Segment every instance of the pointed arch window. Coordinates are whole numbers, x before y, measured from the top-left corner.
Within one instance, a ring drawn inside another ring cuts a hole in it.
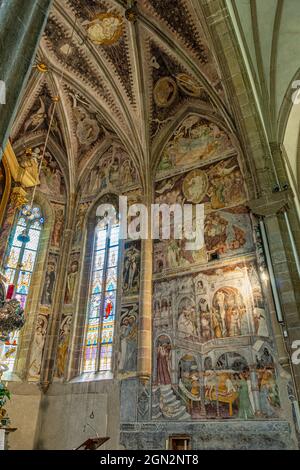
[[[39,207],[35,206],[32,210],[32,215],[30,219],[24,216],[22,210],[18,215],[11,234],[5,259],[5,275],[7,285],[15,285],[15,292],[14,297],[19,300],[23,309],[25,309],[29,292],[33,272],[35,267],[43,224],[43,218]],[[10,340],[5,343],[4,354],[9,353],[9,363],[8,361],[9,372],[13,371],[19,339],[19,331],[10,336]]]
[[[115,325],[119,252],[119,243],[120,227],[119,223],[116,219],[112,219],[108,224],[99,221],[95,230],[90,287],[88,306],[88,318],[86,328],[82,370],[84,373],[91,372],[98,372],[111,371],[112,367],[113,342]]]

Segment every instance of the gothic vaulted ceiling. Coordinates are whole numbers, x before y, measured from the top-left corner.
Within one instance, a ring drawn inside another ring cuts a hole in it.
[[[200,2],[192,0],[138,0],[137,5],[137,18],[135,22],[126,18],[125,11],[129,2],[122,0],[55,0],[39,49],[36,64],[45,63],[48,70],[43,74],[39,68],[34,66],[11,137],[16,153],[20,153],[27,145],[39,144],[46,134],[54,105],[55,112],[51,128],[50,141],[58,156],[72,193],[75,193],[81,181],[94,165],[97,158],[114,142],[121,144],[131,156],[143,183],[147,187],[146,175],[150,174],[162,143],[187,112],[197,110],[206,115],[214,116],[229,127],[233,126],[229,105],[201,11]],[[53,99],[57,94],[61,99],[55,105]]]

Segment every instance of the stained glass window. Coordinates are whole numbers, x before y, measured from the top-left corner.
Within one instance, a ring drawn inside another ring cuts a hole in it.
[[[83,366],[83,372],[89,372],[110,371],[112,367],[112,356],[113,348],[112,346],[114,333],[116,310],[117,284],[118,261],[119,255],[119,223],[116,221],[104,226],[99,222],[95,231],[94,249],[91,278],[90,292],[88,306],[88,316],[84,347]]]
[[[33,271],[35,265],[40,238],[43,220],[39,207],[34,207],[32,211],[34,215],[31,220],[27,219],[20,213],[11,234],[7,251],[5,265],[5,274],[7,286],[13,284],[15,287],[15,298],[21,302],[23,309],[25,308],[30,286]],[[8,365],[10,373],[13,371],[18,344],[19,331],[10,336],[9,341],[6,342],[3,353],[8,353],[9,360]],[[20,235],[24,235],[23,241],[17,239]]]

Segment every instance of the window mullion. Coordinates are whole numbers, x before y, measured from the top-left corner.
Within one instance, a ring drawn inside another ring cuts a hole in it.
[[[102,290],[100,308],[100,324],[98,334],[98,340],[97,363],[97,371],[99,372],[100,368],[101,358],[101,349],[102,347],[101,340],[103,328],[104,307],[105,305],[105,293],[107,278],[108,265],[109,253],[110,240],[111,230],[110,224],[107,228],[105,252],[103,269]]]
[[[26,243],[23,242],[21,246],[19,255],[17,267],[15,273],[14,280],[14,284],[17,292],[17,287],[18,281],[20,274],[22,271],[22,266],[21,266],[24,255],[24,254],[26,247]],[[27,234],[30,228],[31,224],[31,223],[27,223],[26,228],[26,232]]]

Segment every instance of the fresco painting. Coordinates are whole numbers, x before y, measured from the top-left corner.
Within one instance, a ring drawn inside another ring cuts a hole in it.
[[[232,144],[226,133],[216,124],[208,121],[196,115],[191,115],[184,120],[174,132],[171,138],[163,151],[161,159],[158,168],[158,174],[163,173],[170,173],[173,169],[183,168],[194,165],[206,160],[215,158],[234,150]]]

